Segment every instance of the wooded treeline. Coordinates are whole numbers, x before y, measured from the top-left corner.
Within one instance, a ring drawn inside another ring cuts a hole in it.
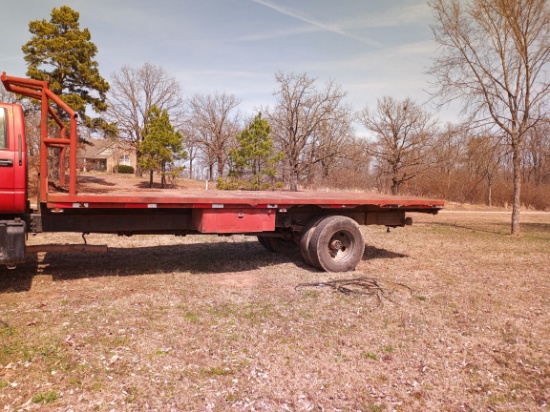
[[[475,123],[452,124],[438,122],[435,115],[411,99],[397,100],[389,96],[382,96],[375,107],[366,107],[357,113],[345,102],[346,92],[335,82],[324,84],[307,74],[276,73],[274,77],[276,104],[262,109],[263,120],[269,123],[272,143],[268,156],[281,155],[274,166],[274,177],[285,189],[302,188],[358,189],[400,194],[441,197],[452,201],[502,206],[511,204],[513,188],[513,159],[505,134]],[[123,68],[111,84],[108,115],[120,125],[132,112],[122,115],[117,99],[133,108],[140,107],[135,113],[146,113],[149,106],[159,105],[168,109],[174,122],[184,137],[184,146],[189,154],[183,176],[195,179],[226,179],[237,169],[230,154],[239,148],[238,136],[251,124],[258,113],[248,116],[239,111],[240,100],[235,96],[222,93],[184,97],[173,92],[181,87],[163,69],[146,63],[141,69]],[[525,144],[521,152],[521,172],[524,191],[521,202],[527,207],[542,209],[550,207],[550,123],[545,118],[527,133]],[[136,143],[139,138],[135,130],[142,131],[144,118],[141,114],[123,127],[119,127],[119,137]],[[138,86],[147,84],[158,84],[154,92]],[[132,83],[135,95],[121,95],[121,91],[129,90]],[[123,73],[127,84],[120,83]]]

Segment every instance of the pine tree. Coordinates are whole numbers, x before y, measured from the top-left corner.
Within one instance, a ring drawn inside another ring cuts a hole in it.
[[[236,138],[238,143],[238,147],[229,151],[229,156],[232,166],[229,179],[219,179],[218,184],[218,188],[223,189],[233,189],[266,190],[276,188],[275,179],[276,173],[275,166],[282,158],[282,153],[273,155],[273,141],[271,137],[271,128],[267,120],[263,119],[260,112],[254,119]]]
[[[76,111],[87,126],[96,126],[107,127],[106,123],[100,119],[91,120],[86,114],[86,109],[89,105],[97,114],[106,110],[105,95],[109,88],[109,84],[99,75],[98,64],[94,59],[98,49],[91,41],[91,35],[88,28],[81,30],[79,24],[79,13],[67,6],[63,6],[58,9],[54,8],[51,13],[51,21],[41,20],[31,21],[28,26],[33,38],[22,47],[24,58],[28,65],[27,76],[39,80],[44,80],[49,82],[51,90],[57,94],[72,108]]]
[[[145,170],[149,170],[150,174],[150,179],[149,186],[153,188],[153,176],[155,171],[161,172],[161,186],[166,188],[166,177],[170,169],[175,174],[183,168],[175,168],[175,162],[178,160],[183,160],[187,158],[187,153],[183,147],[183,135],[172,126],[169,116],[168,111],[164,110],[161,112],[156,105],[153,105],[148,114],[145,127],[142,133],[143,139],[138,148],[141,154],[139,161],[139,165]]]

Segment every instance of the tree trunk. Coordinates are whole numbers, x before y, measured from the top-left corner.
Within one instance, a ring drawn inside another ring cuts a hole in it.
[[[398,195],[400,190],[400,186],[398,178],[395,175],[392,179],[392,183],[391,190],[392,195]]]
[[[136,161],[135,176],[141,178],[143,175],[143,169],[140,167],[139,162],[141,157],[141,153],[137,150],[136,151]]]
[[[299,191],[298,190],[298,186],[297,188],[298,182],[298,172],[294,166],[291,166],[289,176],[290,181],[289,182],[289,190],[295,192]]]
[[[60,168],[60,160],[61,162],[60,156],[61,150],[57,148],[48,148],[48,180],[52,182],[56,182],[56,183],[60,181],[60,176],[59,172]]]
[[[255,190],[260,190],[261,185],[262,181],[261,169],[261,165],[257,164],[256,160],[255,162],[254,160],[254,178],[255,182],[254,182],[256,186]]]
[[[291,177],[289,189],[291,191],[296,192],[298,191],[297,184],[294,174],[292,174]]]
[[[149,187],[152,188],[153,188],[153,175],[154,173],[152,169],[150,171],[150,176]]]
[[[488,206],[491,207],[492,207],[492,177],[490,173],[487,175],[488,181]]]
[[[224,163],[222,159],[218,159],[217,164],[217,168],[218,176],[216,177],[220,178],[224,176],[223,175]]]
[[[519,236],[520,232],[520,217],[521,195],[521,157],[520,148],[517,143],[513,145],[513,179],[514,183],[513,196],[512,219],[511,224],[511,235]]]

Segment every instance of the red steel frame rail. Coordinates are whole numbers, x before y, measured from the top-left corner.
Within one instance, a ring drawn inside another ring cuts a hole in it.
[[[49,89],[48,82],[24,78],[9,76],[4,72],[0,77],[3,84],[7,91],[30,98],[36,99],[41,101],[41,126],[40,149],[40,202],[46,202],[48,194],[48,177],[47,148],[52,147],[61,149],[60,161],[60,183],[65,185],[65,164],[64,160],[68,146],[69,148],[69,195],[76,195],[76,167],[77,145],[77,113],[72,109],[54,93]],[[59,127],[59,137],[50,138],[48,132],[48,123],[50,116]],[[58,109],[66,113],[70,120],[69,133],[69,138],[66,137],[67,129],[58,112],[50,103],[50,101],[54,103]]]

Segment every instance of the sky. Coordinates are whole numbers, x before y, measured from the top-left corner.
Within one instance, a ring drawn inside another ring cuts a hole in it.
[[[306,74],[317,79],[316,85],[321,90],[329,79],[338,83],[347,94],[345,101],[357,111],[366,107],[375,108],[378,98],[389,96],[399,99],[411,98],[419,104],[428,102],[431,78],[424,73],[438,52],[430,26],[433,22],[433,15],[425,0],[100,0],[21,0],[17,1],[0,0],[0,71],[15,76],[25,76],[26,68],[21,47],[31,38],[27,24],[33,20],[50,20],[51,9],[66,5],[80,13],[80,27],[89,29],[98,51],[96,57],[101,75],[108,81],[123,65],[138,68],[147,62],[160,66],[179,81],[185,96],[226,92],[242,100],[238,110],[251,116],[264,107],[274,105],[277,86],[274,77],[277,72]],[[437,113],[431,104],[426,109],[443,121],[457,121],[451,110]]]

